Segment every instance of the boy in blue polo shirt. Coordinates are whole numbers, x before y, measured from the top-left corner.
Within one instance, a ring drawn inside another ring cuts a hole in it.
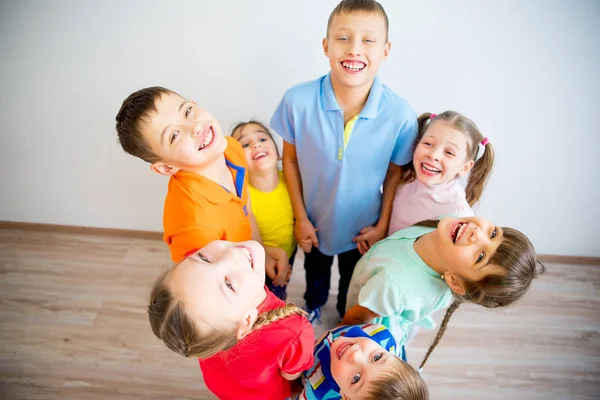
[[[355,265],[360,257],[371,245],[385,237],[388,228],[395,188],[400,180],[402,166],[411,160],[413,143],[417,134],[416,114],[409,104],[383,85],[376,75],[381,62],[387,58],[391,45],[388,39],[388,18],[382,6],[376,1],[343,0],[332,12],[328,22],[327,37],[323,39],[324,53],[330,59],[331,72],[316,80],[295,86],[288,90],[275,111],[269,125],[284,138],[283,170],[295,214],[295,235],[298,243],[306,254],[305,261],[307,288],[304,296],[311,321],[320,318],[320,307],[327,302],[333,256],[338,255],[340,277],[337,309],[342,318],[344,314],[348,287]],[[379,190],[383,183],[383,193]]]

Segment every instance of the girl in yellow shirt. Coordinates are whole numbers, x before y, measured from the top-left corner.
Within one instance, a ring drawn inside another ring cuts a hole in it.
[[[280,157],[276,144],[269,130],[262,123],[253,120],[246,122],[240,123],[232,130],[232,137],[238,141],[244,150],[248,165],[249,182],[248,186],[251,200],[251,208],[256,219],[265,246],[279,247],[286,251],[289,258],[289,271],[266,270],[266,284],[273,293],[282,300],[286,299],[286,287],[291,275],[291,269],[296,251],[296,245],[294,233],[294,216],[292,206],[283,175],[277,164]]]

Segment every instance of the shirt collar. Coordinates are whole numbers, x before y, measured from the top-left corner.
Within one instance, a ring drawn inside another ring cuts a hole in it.
[[[379,105],[383,91],[383,85],[379,77],[375,76],[367,101],[359,115],[360,118],[375,118],[377,115]],[[335,97],[335,94],[333,90],[331,79],[331,72],[325,76],[322,82],[322,87],[321,87],[323,102],[323,108],[327,111],[336,111],[341,109]]]

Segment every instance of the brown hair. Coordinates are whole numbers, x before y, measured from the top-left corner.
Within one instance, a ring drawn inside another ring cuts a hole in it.
[[[478,281],[465,281],[465,295],[460,295],[453,292],[454,300],[447,310],[434,341],[428,350],[419,368],[423,368],[433,350],[437,345],[444,334],[450,318],[462,302],[471,302],[489,308],[505,307],[514,303],[525,295],[534,279],[545,273],[545,266],[538,261],[533,245],[526,236],[517,230],[502,226],[503,236],[502,241],[495,252],[489,259],[489,263],[500,267],[504,270],[504,274],[491,274]],[[429,220],[414,224],[418,226],[437,227],[439,221]]]
[[[367,400],[425,400],[429,399],[427,386],[419,373],[413,368],[398,357],[393,356],[392,365],[388,370],[370,383],[368,390],[368,396],[363,399]]]
[[[357,12],[378,14],[383,17],[385,26],[386,37],[386,41],[388,41],[389,31],[389,19],[382,5],[376,1],[372,0],[343,0],[336,6],[330,15],[328,20],[326,37],[329,37],[329,31],[334,17],[342,14],[359,13]]]
[[[150,150],[142,135],[140,127],[140,122],[151,112],[157,112],[155,103],[158,98],[165,94],[176,93],[168,89],[156,86],[142,89],[135,92],[128,96],[124,101],[116,117],[116,128],[118,136],[118,140],[124,151],[147,162],[152,163],[159,161],[158,156]]]
[[[472,120],[454,111],[446,111],[437,115],[429,113],[423,113],[418,118],[418,135],[415,144],[415,148],[422,139],[426,132],[433,123],[443,123],[452,128],[465,134],[467,145],[467,160],[474,160],[475,162],[469,174],[467,185],[465,189],[467,202],[472,206],[479,201],[492,169],[494,161],[494,150],[491,143],[487,143],[482,157],[478,160],[476,160],[479,148],[479,144],[485,138]],[[411,162],[403,167],[403,182],[406,183],[416,180],[416,175],[413,164],[411,159]]]
[[[234,133],[239,129],[241,129],[250,124],[258,125],[258,126],[262,128],[267,135],[268,135],[275,145],[275,146],[277,153],[277,157],[280,158],[280,155],[278,147],[271,132],[270,131],[264,124],[256,120],[250,120],[246,122],[240,122],[233,128],[231,132],[231,136],[233,137]],[[235,139],[238,140],[239,142],[239,139]]]
[[[229,329],[219,330],[200,325],[198,321],[192,320],[186,311],[185,306],[177,296],[170,291],[166,281],[172,269],[162,274],[156,281],[151,292],[148,308],[149,319],[152,330],[157,337],[162,340],[169,349],[185,357],[207,358],[233,347],[238,341],[236,335],[238,327],[234,326]],[[260,314],[252,327],[252,331],[257,330],[270,323],[294,315],[306,315],[304,311],[292,304],[287,304],[282,307]]]

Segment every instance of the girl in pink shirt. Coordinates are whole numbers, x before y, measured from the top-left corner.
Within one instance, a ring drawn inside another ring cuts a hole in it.
[[[470,119],[454,111],[446,111],[439,115],[426,113],[418,117],[419,132],[412,162],[403,167],[404,173],[403,180],[396,190],[389,227],[388,235],[421,221],[431,219],[450,214],[464,217],[473,216],[472,206],[479,201],[493,165],[494,157],[493,147]],[[458,182],[458,178],[469,175],[466,189]]]
[[[265,286],[265,251],[256,241],[234,243],[223,241],[213,241],[159,277],[152,289],[148,311],[151,326],[154,333],[168,348],[185,357],[195,357],[199,359],[205,384],[219,399],[280,400],[290,397],[292,393],[290,381],[299,377],[301,372],[311,367],[313,363],[314,332],[303,311],[292,304],[286,304],[273,295]]]

